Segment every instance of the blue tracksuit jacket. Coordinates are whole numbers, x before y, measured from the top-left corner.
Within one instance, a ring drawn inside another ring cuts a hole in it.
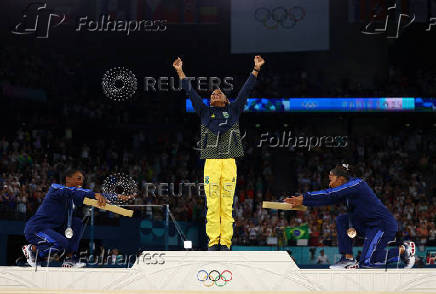
[[[66,226],[68,211],[71,207],[71,198],[73,201],[75,206],[82,206],[84,197],[86,197],[94,199],[94,192],[90,190],[81,188],[72,187],[68,187],[58,184],[52,184],[42,203],[34,215],[27,222],[25,228],[25,233],[30,234],[42,231],[46,229],[61,230]]]
[[[335,203],[348,201],[351,219],[353,223],[360,227],[377,227],[383,229],[383,231],[398,231],[398,224],[386,207],[377,197],[373,191],[364,180],[357,178],[352,178],[347,183],[335,188],[331,188],[319,191],[309,192],[303,194],[303,205],[308,206],[318,206],[335,204]]]

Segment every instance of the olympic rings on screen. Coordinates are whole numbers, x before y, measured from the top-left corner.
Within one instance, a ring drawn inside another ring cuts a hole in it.
[[[309,100],[308,101],[304,101],[302,102],[302,106],[307,109],[312,109],[318,107],[318,104],[316,102]]]
[[[221,287],[225,286],[226,284],[232,280],[232,272],[229,270],[225,270],[220,273],[218,270],[210,270],[212,271],[208,272],[205,270],[199,270],[197,274],[197,277],[198,281],[202,282],[205,287],[210,287],[214,285]]]
[[[280,26],[285,29],[289,29],[293,28],[296,24],[304,18],[306,14],[304,8],[297,6],[291,8],[287,8],[281,6],[270,9],[263,7],[257,8],[254,13],[254,18],[259,22],[263,24],[265,28],[272,29],[276,29]]]

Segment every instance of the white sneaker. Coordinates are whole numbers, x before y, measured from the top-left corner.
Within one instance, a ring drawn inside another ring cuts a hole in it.
[[[62,267],[67,268],[82,268],[86,266],[86,263],[80,262],[76,262],[69,260],[70,261],[65,261],[63,262]]]
[[[22,250],[28,264],[33,267],[36,267],[36,263],[34,254],[32,251],[32,246],[33,245],[30,244],[22,246]]]
[[[405,248],[404,254],[402,258],[405,265],[404,268],[409,269],[413,267],[415,263],[416,257],[415,259],[416,248],[415,243],[412,241],[405,241],[403,244]]]
[[[338,262],[334,264],[329,267],[331,269],[337,269],[335,270],[342,269],[357,269],[359,268],[359,264],[354,258],[352,259],[348,259],[344,257],[341,257],[341,258]]]

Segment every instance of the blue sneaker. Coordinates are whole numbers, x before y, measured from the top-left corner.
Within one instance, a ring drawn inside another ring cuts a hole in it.
[[[359,265],[357,261],[353,258],[354,259],[348,259],[344,257],[346,256],[342,256],[340,260],[336,263],[332,265],[330,265],[329,269],[334,269],[338,270],[345,269],[355,269],[359,268]]]

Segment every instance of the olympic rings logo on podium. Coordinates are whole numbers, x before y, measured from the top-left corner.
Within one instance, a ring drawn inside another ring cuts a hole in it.
[[[212,271],[208,272],[205,270],[199,270],[197,274],[197,277],[198,281],[202,282],[203,286],[208,287],[216,286],[221,287],[225,286],[229,282],[232,280],[232,272],[229,270],[225,270],[220,273],[218,270],[210,270]]]
[[[271,9],[263,7],[257,8],[254,13],[254,18],[259,22],[263,24],[265,28],[272,29],[276,29],[280,26],[285,29],[292,29],[299,21],[303,20],[306,15],[306,12],[304,8],[297,6],[291,8],[287,8],[281,6]]]

